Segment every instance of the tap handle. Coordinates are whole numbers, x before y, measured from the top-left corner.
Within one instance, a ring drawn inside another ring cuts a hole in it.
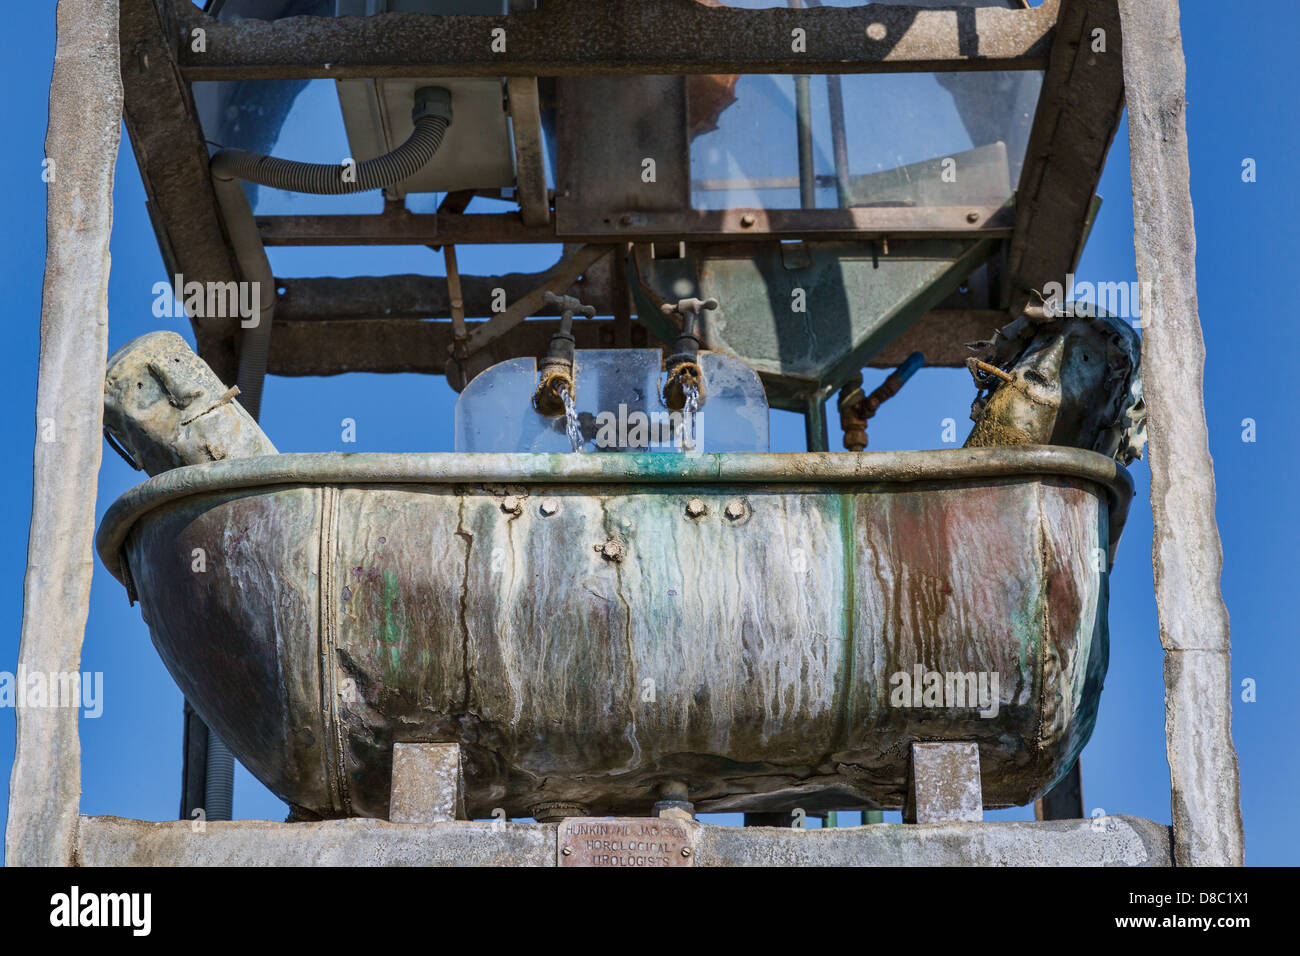
[[[675,305],[671,303],[665,303],[661,306],[661,310],[666,316],[676,312],[682,319],[682,332],[687,335],[696,336],[695,328],[701,311],[707,310],[716,310],[719,305],[718,300],[711,298],[704,300],[697,298],[685,298],[678,301]]]
[[[595,316],[596,312],[595,307],[583,305],[580,300],[575,297],[567,295],[558,295],[549,290],[544,290],[542,298],[545,303],[556,306],[562,313],[566,313],[570,316],[574,314],[581,314],[590,318]]]

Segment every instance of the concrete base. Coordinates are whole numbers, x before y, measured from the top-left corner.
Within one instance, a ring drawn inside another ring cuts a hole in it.
[[[516,866],[555,866],[558,828],[553,824],[488,822],[397,823],[366,819],[287,824],[257,821],[211,822],[199,833],[186,821],[158,823],[111,817],[80,817],[75,860],[83,866],[233,865]],[[1097,821],[998,823],[886,824],[829,829],[745,828],[682,822],[692,830],[695,866],[1172,866],[1170,828],[1141,818],[1116,816]]]

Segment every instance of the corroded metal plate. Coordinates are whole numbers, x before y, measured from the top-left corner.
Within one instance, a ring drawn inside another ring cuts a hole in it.
[[[664,867],[693,866],[695,857],[694,848],[695,826],[684,821],[662,818],[567,818],[559,824],[557,835],[557,865],[569,867]]]

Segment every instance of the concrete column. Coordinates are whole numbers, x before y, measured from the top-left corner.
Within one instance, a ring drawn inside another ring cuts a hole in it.
[[[79,671],[94,559],[92,547],[97,479],[102,447],[103,386],[107,344],[107,292],[114,170],[119,146],[122,107],[117,0],[60,0],[57,9],[57,43],[51,84],[47,138],[47,251],[41,322],[32,507],[18,671],[29,683]],[[16,711],[17,739],[6,833],[6,861],[14,865],[66,865],[72,859],[81,789],[77,706],[19,706]]]
[[[1238,762],[1231,736],[1231,685],[1229,623],[1220,588],[1222,549],[1215,519],[1216,492],[1203,401],[1204,342],[1198,315],[1195,268],[1195,240],[1185,119],[1185,71],[1177,0],[1119,0],[1129,128],[1137,269],[1143,288],[1142,372],[1149,419],[1154,578],[1161,640],[1165,653],[1167,751],[1171,775],[1174,854],[1178,865],[1242,865],[1244,857]]]

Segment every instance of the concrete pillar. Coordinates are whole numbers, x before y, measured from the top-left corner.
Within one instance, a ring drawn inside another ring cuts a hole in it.
[[[1165,653],[1167,751],[1171,776],[1175,860],[1178,865],[1241,865],[1244,857],[1238,762],[1232,739],[1229,622],[1220,587],[1222,549],[1215,519],[1215,486],[1203,400],[1204,345],[1197,307],[1194,228],[1185,119],[1185,71],[1177,0],[1119,0],[1129,128],[1137,269],[1143,288],[1142,380],[1149,413],[1151,492],[1154,527],[1153,559],[1160,637]]]
[[[102,447],[103,385],[107,345],[107,292],[114,170],[119,146],[122,107],[117,0],[60,0],[57,9],[57,43],[51,84],[47,138],[47,252],[42,306],[31,519],[18,673],[49,683],[51,676],[79,672],[94,558],[92,547],[97,479]],[[16,711],[17,739],[6,831],[6,861],[13,865],[65,865],[72,860],[81,788],[77,706],[19,706]]]

